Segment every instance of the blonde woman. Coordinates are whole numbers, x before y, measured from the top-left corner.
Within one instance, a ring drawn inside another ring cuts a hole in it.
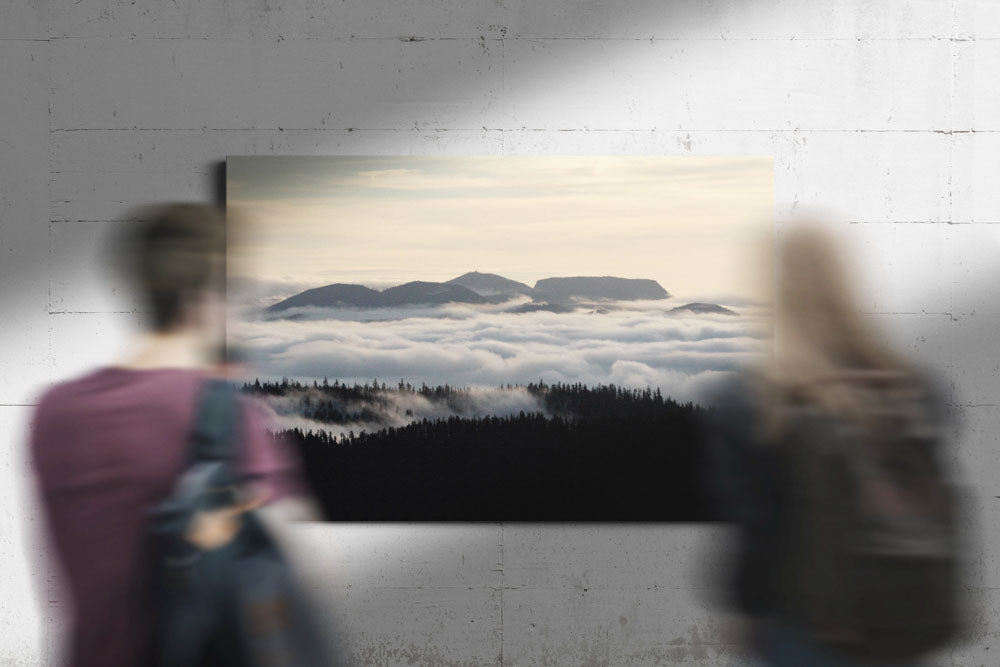
[[[751,646],[770,665],[909,665],[947,642],[956,632],[954,509],[953,495],[938,461],[945,417],[943,401],[925,376],[895,353],[871,327],[859,309],[832,237],[816,225],[801,225],[788,232],[778,251],[773,352],[762,368],[746,374],[717,397],[710,440],[714,461],[714,489],[722,517],[738,524],[740,537],[730,589],[734,604],[746,620]]]

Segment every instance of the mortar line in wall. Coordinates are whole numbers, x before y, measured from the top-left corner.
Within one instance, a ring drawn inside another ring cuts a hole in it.
[[[504,663],[504,612],[503,593],[505,586],[504,582],[503,545],[503,540],[504,524],[501,522],[499,526],[500,530],[499,535],[499,572],[500,576],[499,595],[499,667],[503,667]]]
[[[860,314],[865,315],[888,316],[910,315],[927,316],[946,316],[952,319],[955,319],[954,314],[950,312],[928,311],[869,311],[861,310]]]
[[[501,75],[500,98],[500,108],[501,114],[505,114],[507,110],[506,83],[506,41],[501,39],[500,46],[501,52],[500,61]],[[505,156],[505,136],[504,131],[501,127],[500,132],[500,154]],[[502,29],[505,33],[507,17],[505,4],[505,23]]]
[[[46,103],[46,125],[48,132],[45,138],[49,172],[45,184],[46,208],[49,219],[47,229],[46,262],[46,311],[50,311],[53,301],[52,289],[53,261],[53,207],[52,194],[54,177],[51,172],[54,156],[52,142],[53,121],[52,110],[53,100],[56,88],[51,75],[53,47],[49,46],[45,50],[45,73],[48,92]],[[44,346],[46,357],[46,362],[51,365],[55,365],[55,353],[53,341],[53,329],[50,325],[45,328]],[[51,662],[51,653],[47,657],[47,662]],[[49,586],[50,596],[55,594]],[[43,632],[47,635],[49,624]],[[46,19],[48,19],[48,9],[46,5]],[[51,321],[46,318],[47,323]]]
[[[102,174],[112,175],[125,174],[133,174],[162,175],[163,171],[149,170],[145,171],[137,169],[111,169],[101,171]],[[50,174],[60,175],[69,174],[91,174],[95,171],[91,169],[79,169],[75,170],[71,169],[66,170],[61,169],[57,170],[50,170]],[[184,173],[194,175],[207,175],[215,173],[209,170],[193,168],[191,169],[184,169]],[[72,203],[72,200],[63,200],[55,203]]]
[[[948,168],[947,173],[948,195],[948,222],[954,223],[954,199],[953,194],[955,159],[956,136],[954,132],[955,126],[955,99],[957,88],[958,65],[957,56],[957,46],[954,40],[957,35],[958,26],[957,13],[957,0],[951,0],[951,33],[953,40],[949,42],[949,53],[952,72],[949,84],[949,128],[953,131],[948,138]],[[954,284],[950,283],[948,287],[947,297],[949,309],[955,310]],[[947,259],[949,252],[954,252],[954,244],[947,244],[945,254]]]
[[[860,225],[943,225],[964,226],[987,225],[995,226],[1000,224],[1000,220],[973,220],[959,221],[937,220],[846,220],[843,224]],[[137,222],[132,219],[104,217],[98,218],[67,218],[53,218],[49,222],[53,224],[72,226],[81,223],[94,223],[127,224]],[[130,204],[130,202],[113,202],[109,201],[104,203],[119,204]]]
[[[48,310],[47,315],[103,315],[132,314],[142,314],[142,311],[136,310]]]
[[[501,112],[506,114],[508,101],[506,95],[506,41],[507,31],[510,25],[509,14],[509,5],[507,0],[501,0],[501,4],[503,11],[503,24],[501,27],[501,40],[500,44],[501,50],[501,86],[500,90],[501,100]],[[502,128],[500,134],[500,154],[505,156],[505,134]]]
[[[50,128],[48,133],[93,132],[162,132],[167,133],[190,132],[309,132],[313,133],[334,132],[372,132],[427,133],[469,132],[577,132],[640,133],[646,134],[658,132],[667,133],[754,134],[903,134],[922,134],[931,133],[945,135],[970,134],[997,134],[1000,129],[862,129],[754,128],[732,129],[690,128],[633,128],[553,127],[454,127],[450,128],[432,127],[421,128],[363,127],[245,127],[241,128],[223,127],[137,127]]]
[[[536,42],[557,41],[576,42],[642,42],[647,43],[670,42],[851,42],[855,43],[969,41],[1000,41],[1000,37],[985,37],[979,38],[939,36],[873,37],[852,36],[816,37],[781,36],[777,37],[681,37],[625,36],[617,37],[597,35],[565,36],[514,35],[491,36],[471,35],[444,37],[414,35],[357,36],[347,35],[324,37],[314,37],[300,36],[289,38],[279,35],[260,37],[237,38],[225,36],[135,36],[125,41],[164,41],[242,43],[250,44],[311,42],[398,41],[405,43],[438,42],[472,42],[510,40]],[[44,38],[0,38],[0,41],[35,41],[39,42],[80,41],[92,41],[100,37],[63,35]]]
[[[951,0],[951,32],[952,40],[949,45],[950,64],[952,69],[949,89],[949,128],[952,132],[949,137],[948,193],[948,220],[952,222],[954,218],[953,195],[954,155],[956,138],[954,133],[955,125],[955,98],[957,87],[957,77],[958,73],[957,62],[957,48],[954,40],[957,36],[958,25],[957,20],[957,0]]]
[[[46,251],[46,301],[45,305],[47,315],[50,314],[51,306],[53,302],[52,297],[53,240],[52,242],[53,221],[50,219],[47,224]],[[52,338],[52,330],[51,326],[47,326],[45,330],[45,341],[44,341],[46,357],[46,362],[50,364],[54,361],[55,357]],[[46,193],[48,196],[48,207],[50,214],[52,209],[51,196],[52,178],[50,174],[46,184]],[[50,93],[50,105],[51,103],[51,91]]]
[[[992,220],[974,220],[960,221],[938,220],[848,220],[843,224],[862,225],[939,225],[962,226],[989,225],[995,225],[1000,224],[1000,221]]]

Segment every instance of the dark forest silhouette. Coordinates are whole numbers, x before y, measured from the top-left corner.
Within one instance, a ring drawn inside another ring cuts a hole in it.
[[[534,383],[520,386],[537,398],[545,412],[525,412],[503,417],[452,417],[433,421],[424,419],[402,426],[336,436],[323,431],[292,429],[281,432],[300,450],[308,480],[328,520],[529,521],[702,521],[708,518],[700,491],[700,451],[698,429],[704,410],[696,405],[675,402],[653,389],[634,389],[605,385]],[[243,391],[266,396],[294,396],[302,415],[330,425],[377,421],[380,411],[392,408],[394,393],[418,393],[431,401],[458,406],[469,390],[447,386],[366,384],[319,383],[307,384],[287,380],[244,384]]]

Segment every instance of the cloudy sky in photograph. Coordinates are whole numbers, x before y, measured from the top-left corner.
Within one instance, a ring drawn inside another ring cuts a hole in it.
[[[471,270],[498,274],[530,284],[544,277],[584,275],[655,279],[672,294],[762,296],[754,271],[763,240],[771,225],[773,165],[771,157],[549,157],[231,157],[227,163],[227,201],[231,210],[243,213],[238,256],[231,258],[234,275],[250,276],[263,283],[317,286],[341,281],[383,287],[413,280],[444,281]]]

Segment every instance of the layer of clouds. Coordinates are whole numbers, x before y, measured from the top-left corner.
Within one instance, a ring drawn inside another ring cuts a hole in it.
[[[668,313],[680,301],[631,302],[602,314],[584,308],[572,313],[505,313],[502,306],[477,306],[454,304],[438,308],[325,311],[313,309],[304,320],[269,320],[246,318],[230,327],[231,342],[249,354],[262,378],[292,377],[309,382],[326,377],[348,382],[382,381],[392,384],[402,379],[418,386],[422,383],[485,388],[532,382],[582,382],[589,385],[612,383],[630,387],[656,387],[675,399],[699,401],[737,368],[752,363],[763,347],[764,313],[749,307],[738,308],[739,316]]]

